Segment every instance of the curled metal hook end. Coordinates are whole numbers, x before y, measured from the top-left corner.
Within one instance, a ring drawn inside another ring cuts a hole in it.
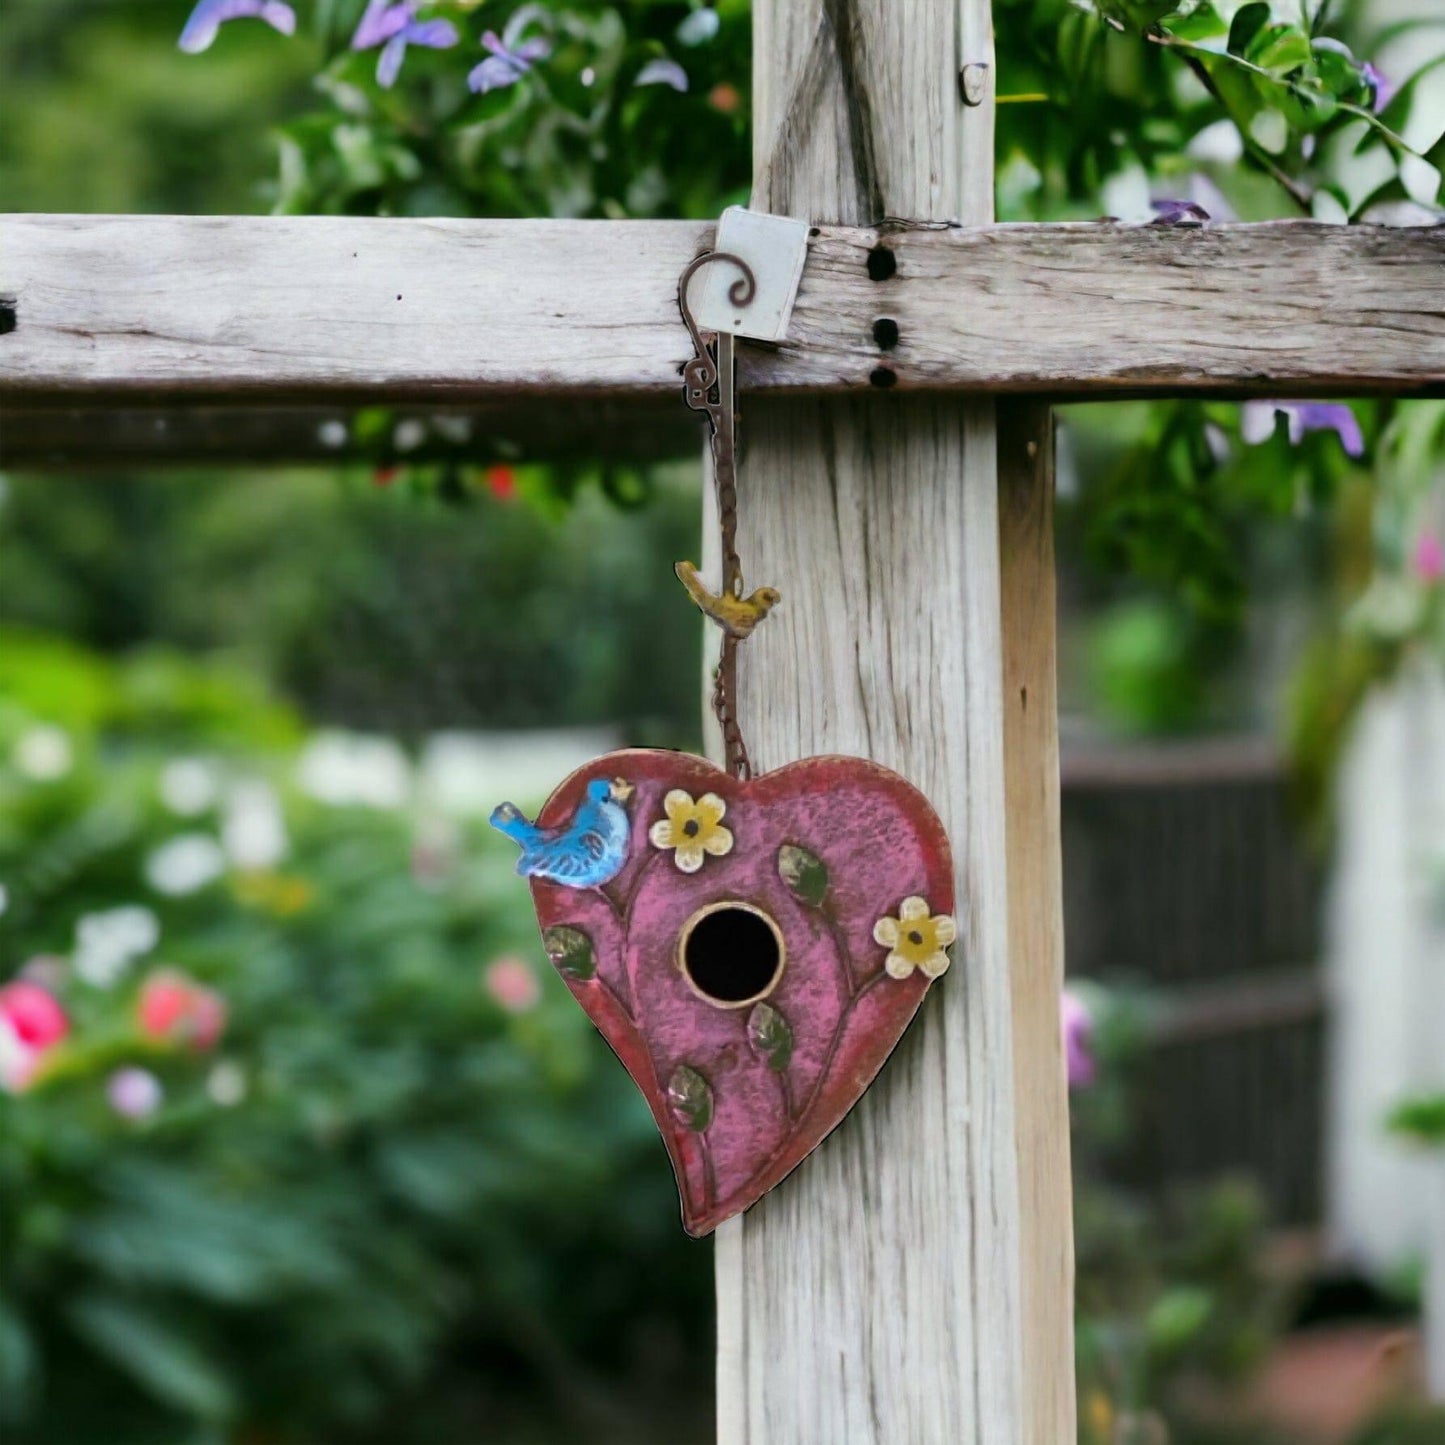
[[[704,266],[714,262],[725,261],[736,267],[741,274],[728,289],[728,299],[735,306],[744,307],[750,304],[756,295],[757,287],[756,276],[748,262],[735,253],[723,251],[708,251],[698,256],[683,270],[678,282],[678,306],[699,353],[703,348],[702,339],[689,303],[688,288],[693,275]]]

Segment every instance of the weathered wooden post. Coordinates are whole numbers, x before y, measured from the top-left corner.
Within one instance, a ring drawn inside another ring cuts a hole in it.
[[[760,768],[825,751],[868,756],[910,777],[937,805],[955,844],[961,937],[958,961],[871,1092],[805,1168],[717,1236],[719,1445],[897,1442],[1058,1445],[1074,1437],[1066,1104],[1058,1043],[1059,901],[1048,414],[1042,407],[1008,408],[1002,435],[992,401],[906,396],[751,401],[743,395],[746,454],[740,544],[752,574],[781,586],[786,603],[750,644],[740,685],[743,724]],[[876,286],[876,318],[884,323],[906,275],[889,247],[890,222],[992,221],[993,73],[989,0],[756,0],[754,208],[826,222],[878,227],[877,247],[856,257]],[[915,338],[879,325],[876,384],[884,389]]]

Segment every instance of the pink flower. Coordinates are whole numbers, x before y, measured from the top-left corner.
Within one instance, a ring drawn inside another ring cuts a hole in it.
[[[146,1119],[158,1109],[164,1098],[164,1091],[158,1078],[149,1071],[139,1067],[129,1066],[115,1071],[107,1080],[106,1091],[107,1099],[114,1111],[123,1117],[134,1120]]]
[[[1439,582],[1445,575],[1445,544],[1439,535],[1428,531],[1422,531],[1416,541],[1411,564],[1418,579],[1426,583]]]
[[[60,1042],[69,1033],[69,1022],[60,1004],[49,991],[33,980],[19,977],[0,989],[0,1018],[4,1018],[19,1040],[31,1048],[43,1051]]]
[[[485,971],[484,984],[486,989],[500,1006],[508,1012],[518,1014],[527,1012],[540,1001],[540,988],[535,973],[524,960],[515,956],[504,956],[491,963]]]
[[[46,1053],[60,1043],[69,1032],[69,1022],[61,1006],[49,991],[33,980],[18,977],[0,989],[0,1089],[13,1093],[27,1088],[40,1067]]]
[[[1072,991],[1065,989],[1061,997],[1061,1020],[1069,1090],[1089,1088],[1097,1077],[1097,1065],[1092,1046],[1094,1025],[1092,1013],[1082,999]]]
[[[184,974],[174,970],[159,970],[148,977],[143,985],[137,1006],[137,1019],[142,1032],[155,1039],[187,1043],[200,1052],[209,1049],[218,1041],[224,1030],[227,1014],[225,1002],[216,992],[196,984]]]

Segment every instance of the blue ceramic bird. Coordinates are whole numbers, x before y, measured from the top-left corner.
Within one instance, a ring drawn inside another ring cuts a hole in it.
[[[548,829],[529,822],[513,804],[504,801],[491,814],[490,823],[520,846],[522,851],[515,870],[522,876],[543,879],[573,888],[598,888],[619,874],[627,859],[631,825],[624,805],[635,789],[626,780],[597,778],[587,784],[584,798],[568,825]]]

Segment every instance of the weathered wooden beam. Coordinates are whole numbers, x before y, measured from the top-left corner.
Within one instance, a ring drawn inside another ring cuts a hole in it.
[[[954,961],[871,1090],[805,1166],[717,1236],[719,1445],[894,1445],[894,1441],[1021,1445],[1036,1371],[1072,1377],[1072,1361],[1024,1348],[1010,980],[994,403],[916,396],[748,399],[744,417],[747,452],[739,487],[739,548],[749,585],[777,584],[785,599],[740,652],[740,712],[755,764],[766,769],[820,751],[868,756],[902,772],[927,793],[950,828],[961,934]],[[976,65],[987,93],[992,59],[988,0],[757,0],[754,6],[755,206],[777,212],[844,222],[882,213],[990,218],[992,183],[992,101],[966,110],[958,91],[958,65]],[[909,284],[911,235],[899,238],[902,279],[864,288],[846,369],[865,374],[897,359],[870,335],[876,316],[897,316],[905,339],[911,323],[898,304]],[[860,241],[839,258],[850,291],[868,250]],[[819,334],[817,299],[789,337]]]
[[[1050,408],[1036,401],[1012,399],[998,403],[999,532],[1009,939],[1019,1196],[1023,1358],[1052,1364],[1027,1370],[1021,1445],[1057,1445],[1077,1438],[1073,1359],[1074,1269],[1070,1124],[1060,1007],[1064,976],[1064,926],[1057,685],[1057,594],[1054,552],[1054,425]]]
[[[703,223],[16,215],[0,219],[0,293],[11,330],[0,329],[0,398],[115,403],[145,398],[283,402],[478,400],[528,396],[673,397],[688,344],[673,301],[677,273],[713,232]],[[824,225],[816,236],[786,345],[742,348],[741,385],[749,394],[863,392],[876,388],[1045,393],[1053,395],[1445,393],[1445,228],[1387,229],[1293,222],[1191,229],[1090,224],[922,229]],[[882,352],[873,332],[879,318],[897,323],[897,345]],[[877,197],[865,197],[853,214],[875,210]]]
[[[0,466],[34,470],[254,464],[280,465],[362,461],[377,465],[454,459],[470,463],[564,461],[643,463],[695,455],[700,429],[697,418],[678,405],[618,398],[583,398],[560,406],[545,400],[525,399],[460,406],[390,408],[384,424],[369,421],[358,427],[354,408],[346,406],[221,406],[201,404],[140,407],[0,406]]]

